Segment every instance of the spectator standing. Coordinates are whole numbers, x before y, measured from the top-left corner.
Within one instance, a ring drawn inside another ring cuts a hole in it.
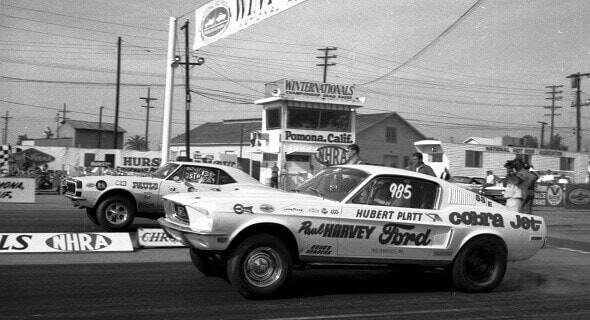
[[[347,161],[343,164],[364,164],[364,162],[360,157],[360,150],[359,146],[355,144],[350,144],[352,145],[349,145],[346,152],[347,156]]]
[[[514,211],[520,212],[522,209],[523,196],[522,189],[520,186],[523,180],[517,175],[517,167],[516,160],[511,160],[506,163],[505,166],[507,169],[506,180],[506,189],[503,196],[507,199],[506,203],[506,207]]]
[[[417,172],[433,176],[437,177],[436,176],[436,175],[431,167],[427,165],[423,162],[423,156],[421,153],[417,152],[412,155],[412,165],[413,167],[415,172]]]
[[[538,176],[532,169],[529,165],[525,163],[523,168],[528,172],[527,180],[528,186],[527,190],[526,195],[523,195],[523,199],[522,212],[532,214],[533,210],[532,205],[533,207],[535,187]]]
[[[271,182],[270,186],[273,188],[278,188],[278,183],[279,169],[276,163],[276,161],[271,168],[271,178],[270,182]]]
[[[486,173],[485,183],[483,187],[492,186],[496,184],[496,176],[494,175],[492,170],[487,170]]]
[[[448,168],[445,167],[443,172],[441,174],[440,178],[446,181],[450,180],[451,176],[449,171]]]

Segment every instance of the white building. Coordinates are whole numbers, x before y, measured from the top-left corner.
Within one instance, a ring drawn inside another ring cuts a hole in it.
[[[559,172],[571,177],[575,183],[585,183],[588,173],[589,154],[559,150],[540,149],[536,148],[477,144],[471,140],[467,143],[448,143],[435,140],[423,140],[415,143],[416,149],[423,154],[425,163],[431,166],[439,176],[446,166],[452,175],[479,177],[484,177],[487,170],[492,170],[496,175],[504,176],[506,172],[504,165],[507,161],[519,157],[533,166],[535,170]]]

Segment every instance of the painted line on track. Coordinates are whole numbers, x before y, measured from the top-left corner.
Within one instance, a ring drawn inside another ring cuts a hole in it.
[[[309,316],[293,317],[267,318],[262,318],[259,320],[310,320],[333,319],[352,319],[372,317],[388,317],[392,319],[396,317],[408,315],[408,316],[415,315],[439,314],[442,313],[460,313],[474,311],[481,311],[481,308],[456,308],[452,309],[439,309],[427,310],[405,311],[394,311],[370,313],[341,314]]]

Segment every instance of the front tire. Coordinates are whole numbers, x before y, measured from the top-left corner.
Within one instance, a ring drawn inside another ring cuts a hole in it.
[[[221,259],[215,256],[215,254],[210,252],[190,248],[190,257],[193,264],[200,272],[209,277],[214,276],[223,276],[225,265]]]
[[[290,276],[292,271],[293,258],[288,248],[282,240],[274,235],[266,234],[258,234],[250,237],[238,244],[230,254],[227,264],[227,273],[230,283],[237,288],[240,294],[246,298],[251,299],[255,299],[271,297],[277,294],[286,282]]]
[[[135,208],[131,200],[125,196],[117,195],[112,195],[101,201],[96,210],[97,219],[100,226],[109,231],[116,231],[125,229],[131,224],[135,216]]]
[[[457,255],[452,265],[451,276],[453,285],[460,290],[468,292],[483,292],[492,290],[499,285],[503,278],[507,267],[507,253],[505,245],[499,239],[489,236],[481,236],[473,239],[466,243]]]

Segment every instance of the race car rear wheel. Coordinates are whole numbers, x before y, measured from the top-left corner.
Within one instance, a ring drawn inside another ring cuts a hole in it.
[[[269,234],[258,234],[247,238],[236,246],[231,253],[227,263],[227,273],[230,283],[235,286],[244,297],[251,299],[270,297],[276,295],[291,275],[293,260],[292,256],[288,248],[280,238]]]
[[[214,253],[209,252],[190,248],[190,257],[193,264],[198,270],[206,276],[223,276],[223,272],[225,271],[225,263],[218,257],[216,257]]]
[[[98,225],[99,224],[96,216],[96,210],[93,208],[86,208],[86,214],[88,218],[94,225]]]
[[[127,197],[119,195],[113,195],[104,199],[97,207],[97,219],[100,226],[107,230],[111,231],[122,230],[129,226],[132,222],[135,216],[135,208],[132,202]]]
[[[492,236],[481,236],[473,239],[466,243],[457,255],[453,263],[451,272],[452,282],[456,288],[467,292],[484,292],[494,289],[502,280],[506,271],[507,261],[507,254],[505,246],[500,239]]]

